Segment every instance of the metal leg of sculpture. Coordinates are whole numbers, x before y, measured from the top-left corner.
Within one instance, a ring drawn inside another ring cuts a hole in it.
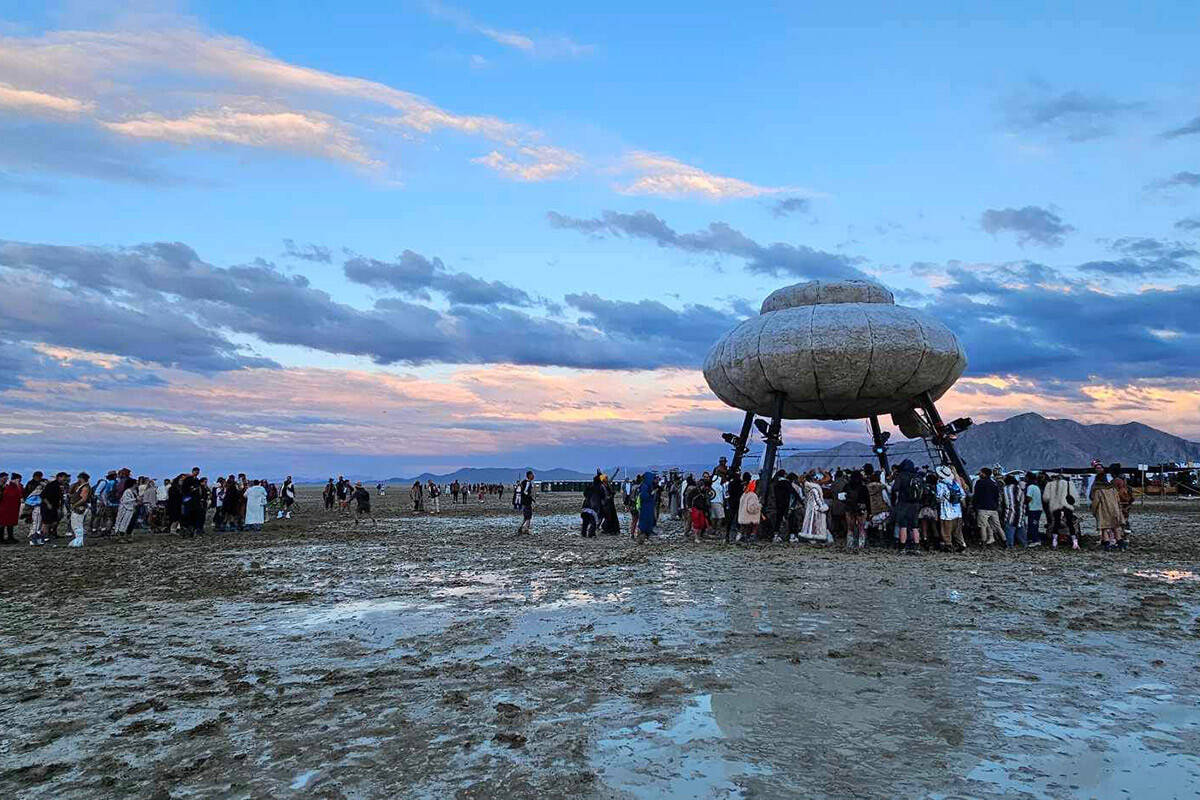
[[[933,432],[933,443],[941,451],[942,455],[964,480],[968,480],[966,466],[956,450],[953,437],[946,433],[945,426],[931,396],[926,392],[921,395],[918,400],[927,417]]]
[[[781,393],[775,393],[775,408],[766,438],[766,450],[757,488],[763,511],[766,512],[768,502],[771,479],[774,472],[775,459],[780,438],[782,416],[785,399],[785,395]]]
[[[743,458],[748,449],[748,443],[755,416],[754,411],[747,411],[739,435],[734,444],[735,450],[733,461],[731,462],[727,478],[731,482],[735,476],[740,477]],[[725,525],[725,540],[728,544],[732,537],[732,532],[737,523],[736,519],[738,504],[741,497],[733,497],[731,501]]]
[[[735,444],[735,450],[734,457],[729,469],[728,477],[731,478],[736,475],[740,475],[741,467],[755,416],[754,411],[747,411],[741,429]]]
[[[881,427],[879,421],[878,416],[872,414],[869,419],[873,438],[873,442],[878,458],[881,470],[885,475],[888,473],[889,467],[888,457],[884,448],[886,441],[882,435]]]

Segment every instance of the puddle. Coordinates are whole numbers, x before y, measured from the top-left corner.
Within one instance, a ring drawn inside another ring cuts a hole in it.
[[[636,798],[677,798],[684,800],[711,798],[741,798],[747,796],[741,783],[744,778],[763,773],[761,769],[728,756],[722,743],[724,735],[713,713],[711,695],[704,694],[695,697],[676,717],[665,723],[653,720],[617,730],[598,740],[592,755],[592,766],[608,786]]]
[[[291,783],[289,788],[296,790],[304,789],[311,781],[315,777],[319,774],[320,770],[310,770],[297,775]]]
[[[319,611],[297,612],[290,617],[290,623],[299,627],[323,629],[356,637],[365,637],[381,645],[389,645],[400,639],[431,634],[445,630],[459,617],[455,611],[443,605],[405,601],[382,601],[364,600],[339,603]]]

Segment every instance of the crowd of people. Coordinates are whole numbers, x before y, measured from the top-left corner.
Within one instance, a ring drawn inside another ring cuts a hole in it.
[[[27,541],[36,547],[52,543],[68,531],[71,535],[69,546],[82,547],[87,536],[130,536],[136,528],[188,537],[203,533],[210,521],[214,532],[261,530],[270,508],[281,518],[291,517],[296,491],[290,475],[279,485],[264,479],[250,479],[243,473],[219,476],[213,482],[196,467],[187,472],[159,481],[146,475],[135,476],[130,468],[116,469],[93,481],[87,472],[78,472],[73,480],[65,470],[50,476],[35,470],[26,481],[20,473],[0,472],[0,543],[17,543],[17,529],[28,523]]]
[[[620,535],[619,503],[630,517],[630,536],[643,543],[667,520],[677,520],[691,542],[715,535],[735,544],[759,541],[840,544],[850,552],[872,546],[892,546],[908,554],[930,549],[965,552],[968,539],[980,547],[1081,547],[1075,484],[1067,475],[983,468],[970,480],[946,466],[919,468],[907,459],[885,473],[868,463],[857,469],[777,471],[763,492],[751,472],[733,472],[724,459],[701,475],[647,472],[617,483],[599,471],[583,491],[580,536]],[[0,543],[16,543],[18,528],[27,523],[29,544],[42,546],[58,538],[63,527],[72,534],[70,546],[82,546],[87,536],[127,536],[138,528],[190,537],[202,534],[210,523],[215,532],[261,530],[271,512],[278,518],[291,518],[297,491],[290,475],[280,485],[240,473],[210,480],[196,469],[159,481],[124,468],[93,481],[86,472],[48,476],[36,471],[24,483],[21,474],[0,472]],[[1129,546],[1133,495],[1120,464],[1095,465],[1081,486],[1090,501],[1101,549],[1125,549]],[[487,497],[502,498],[510,487],[499,483],[440,483],[415,481],[409,490],[413,513],[440,513],[442,497],[448,495],[452,504],[483,503]],[[330,478],[322,491],[323,506],[375,524],[369,491],[362,482]],[[522,513],[517,534],[531,534],[537,484],[532,470],[511,486],[513,507]],[[384,496],[385,484],[377,483],[375,491]]]
[[[663,517],[681,522],[686,538],[695,541],[713,533],[735,543],[749,541],[839,543],[851,552],[864,549],[870,543],[916,554],[925,549],[964,552],[969,538],[980,547],[1081,547],[1075,485],[1068,475],[983,468],[970,480],[947,466],[919,468],[908,458],[885,473],[868,463],[857,469],[809,470],[802,475],[779,469],[763,493],[751,472],[732,473],[723,459],[698,478],[672,471],[662,478],[651,471],[621,484],[621,495],[631,520],[631,535],[641,542],[654,533]],[[1104,466],[1096,462],[1084,481],[1102,550],[1126,550],[1129,545],[1133,494],[1120,464]],[[584,493],[583,536],[596,526],[589,518],[608,521],[607,499],[613,493],[600,473]]]

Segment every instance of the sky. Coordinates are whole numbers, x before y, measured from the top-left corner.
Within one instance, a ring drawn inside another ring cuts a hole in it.
[[[697,3],[357,2],[0,2],[0,457],[0,468],[180,470],[196,462],[217,471],[393,476],[474,466],[591,467],[712,460],[742,416],[712,396],[698,370],[710,345],[780,285],[868,276],[952,327],[967,351],[968,372],[942,401],[944,415],[990,420],[1030,411],[1087,422],[1142,422],[1200,440],[1200,64],[1191,2],[957,4]],[[788,445],[817,447],[865,437],[863,422],[793,421],[783,430]]]

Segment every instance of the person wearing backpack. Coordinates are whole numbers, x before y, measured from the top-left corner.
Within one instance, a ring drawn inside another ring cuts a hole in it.
[[[914,464],[910,459],[905,459],[899,466],[892,488],[891,495],[894,501],[895,524],[898,530],[898,548],[909,554],[919,554],[919,543],[920,531],[918,519],[923,486]]]
[[[949,466],[943,465],[937,468],[938,481],[936,487],[936,495],[938,500],[941,535],[941,550],[948,552],[954,549],[961,553],[967,550],[962,528],[963,519],[962,504],[964,497],[964,492],[957,477]]]

